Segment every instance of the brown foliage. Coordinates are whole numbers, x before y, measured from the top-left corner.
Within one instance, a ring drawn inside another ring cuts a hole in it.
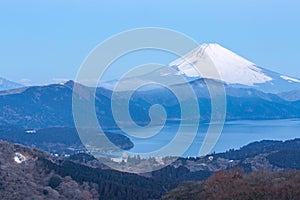
[[[207,181],[199,183],[195,182],[189,182],[182,185],[172,191],[163,197],[163,199],[205,199],[212,200],[216,199],[221,200],[229,200],[233,199],[237,200],[258,199],[256,200],[287,199],[300,199],[300,171],[279,172],[279,173],[260,171],[254,172],[246,175],[240,168],[228,171],[220,171],[211,176]]]

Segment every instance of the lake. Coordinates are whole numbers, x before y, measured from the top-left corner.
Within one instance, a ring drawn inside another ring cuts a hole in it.
[[[300,119],[285,119],[281,120],[247,120],[226,122],[219,139],[215,146],[211,152],[223,152],[230,149],[237,149],[254,141],[267,140],[286,140],[300,137]],[[138,138],[128,135],[127,135],[133,142],[135,146],[129,151],[135,153],[146,153],[158,150],[170,142],[176,134],[178,129],[178,125],[175,124],[171,125],[166,125],[159,133],[152,137],[145,139]],[[199,155],[199,150],[201,146],[209,124],[202,124],[199,128],[196,136],[190,148],[182,156],[195,156]],[[182,143],[192,138],[193,133],[186,130]],[[151,132],[151,128],[146,131]],[[155,130],[154,126],[153,130]]]

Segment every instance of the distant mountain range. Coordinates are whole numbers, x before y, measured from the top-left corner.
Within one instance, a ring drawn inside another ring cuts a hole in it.
[[[24,85],[14,82],[8,80],[0,77],[0,91],[8,90],[13,89],[24,87]]]
[[[226,120],[253,119],[269,119],[296,118],[300,117],[300,80],[261,68],[232,52],[216,44],[205,44],[194,50],[182,58],[173,62],[167,67],[163,67],[146,74],[126,79],[121,81],[124,90],[114,91],[120,108],[128,108],[121,102],[130,92],[130,85],[139,81],[150,80],[154,77],[169,83],[170,88],[180,92],[183,97],[180,103],[169,89],[158,85],[144,87],[134,92],[130,99],[129,108],[132,119],[138,124],[145,125],[150,123],[149,110],[153,104],[160,104],[166,109],[167,121],[190,120],[196,119],[200,116],[195,116],[193,110],[196,109],[191,107],[186,119],[181,118],[180,105],[190,105],[189,95],[185,94],[185,88],[188,83],[195,92],[200,109],[201,121],[209,122],[211,115],[211,97],[207,85],[208,83],[214,87],[224,86],[226,92],[227,106]],[[2,91],[0,93],[0,125],[15,125],[27,128],[42,128],[59,126],[64,127],[74,127],[72,111],[72,95],[74,83],[78,85],[85,96],[83,97],[78,94],[78,98],[87,103],[88,99],[94,98],[93,89],[72,81],[44,86],[34,86]],[[97,87],[95,97],[95,106],[99,122],[104,129],[117,128],[111,109],[111,100],[113,92],[110,87]],[[214,77],[210,70],[213,66],[218,70],[221,77]],[[173,82],[179,75],[187,80],[181,83]],[[194,68],[207,71],[201,76]],[[161,117],[157,117],[156,123],[161,123]],[[113,81],[105,84],[106,86],[117,83]],[[193,63],[194,69],[189,63]]]
[[[45,86],[38,86],[18,89],[0,92],[0,125],[12,125],[21,126],[27,128],[42,128],[59,126],[62,127],[74,127],[72,111],[72,95],[74,82],[71,81],[64,84],[56,84]],[[236,88],[226,87],[227,95],[227,120],[250,119],[269,119],[292,118],[300,117],[300,101],[288,101],[275,94],[265,93],[254,89],[246,88]],[[148,113],[151,106],[155,104],[160,104],[165,107],[169,120],[180,119],[180,105],[176,98],[173,96],[171,92],[164,88],[159,88],[147,91],[137,91],[132,97],[130,103],[130,109],[132,117],[137,123],[142,125],[149,123],[150,119]],[[95,102],[97,115],[101,126],[105,129],[116,128],[117,126],[112,114],[111,107],[111,101],[112,91],[104,88],[97,88]],[[201,116],[201,120],[208,122],[211,116],[210,98],[207,92],[202,91],[198,98]],[[91,88],[82,86],[83,90],[92,97]],[[203,84],[203,80],[197,80],[193,82],[194,86]],[[117,94],[121,100],[125,92],[121,92]],[[188,99],[180,104],[190,104]],[[88,101],[89,98],[83,97],[84,101]],[[198,116],[188,116],[195,119]],[[156,119],[158,124],[160,119]],[[122,107],[127,105],[118,105]]]

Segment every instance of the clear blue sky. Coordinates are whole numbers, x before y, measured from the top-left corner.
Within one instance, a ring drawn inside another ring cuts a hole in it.
[[[128,29],[151,26],[168,28],[176,30],[188,35],[200,43],[217,43],[237,53],[262,67],[292,76],[300,78],[300,4],[298,0],[212,0],[208,1],[192,0],[183,1],[177,0],[153,0],[149,1],[133,0],[129,1],[103,0],[25,0],[1,0],[0,5],[0,76],[16,81],[23,79],[30,79],[32,84],[50,83],[53,79],[67,78],[74,79],[79,66],[87,55],[96,45],[112,35]]]

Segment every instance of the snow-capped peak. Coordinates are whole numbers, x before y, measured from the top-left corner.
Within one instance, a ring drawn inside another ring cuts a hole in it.
[[[251,86],[258,83],[263,83],[273,80],[269,75],[264,74],[262,69],[258,67],[253,63],[245,59],[225,48],[217,44],[203,44],[182,57],[169,64],[169,66],[175,67],[179,70],[179,74],[183,74],[189,77],[196,77],[209,78],[222,81],[229,84],[240,84],[244,85]],[[217,75],[214,71],[218,71]],[[199,74],[200,71],[201,77]],[[194,69],[197,68],[198,70]]]

